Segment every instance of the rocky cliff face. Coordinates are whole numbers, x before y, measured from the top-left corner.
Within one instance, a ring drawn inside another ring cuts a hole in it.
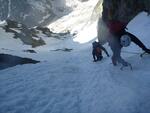
[[[37,25],[44,25],[48,23],[52,22],[55,17],[58,18],[62,16],[67,14],[72,11],[73,7],[75,7],[77,6],[77,2],[84,2],[89,0],[0,0],[0,20],[4,20],[9,19],[20,22],[30,27]]]
[[[143,11],[148,11],[146,12],[150,13],[150,0],[104,0],[103,3],[103,11],[102,16],[105,22],[106,21],[107,23],[107,20],[114,19],[114,20],[118,20],[126,22],[128,22],[135,16],[140,12]]]
[[[38,24],[42,24],[44,21],[48,20],[50,20],[48,21],[53,20],[51,19],[55,17],[55,14],[53,13],[51,1],[53,0],[0,0],[0,20],[4,20],[9,19],[13,20],[26,24],[28,26],[33,26]]]
[[[3,32],[8,33],[10,33],[14,35],[13,38],[15,39],[19,39],[24,43],[22,44],[29,45],[33,48],[44,45],[46,44],[44,36],[48,38],[52,38],[51,37],[58,39],[64,39],[69,36],[70,36],[70,37],[74,35],[75,34],[71,34],[70,31],[63,32],[57,33],[53,32],[49,29],[46,27],[39,26],[35,27],[29,28],[25,25],[21,23],[18,23],[18,22],[7,19],[7,20],[2,22],[1,24],[0,22],[0,28],[1,28],[0,30],[3,30]]]

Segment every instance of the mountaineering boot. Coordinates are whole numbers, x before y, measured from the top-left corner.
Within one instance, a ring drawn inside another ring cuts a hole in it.
[[[117,64],[117,62],[115,58],[113,56],[112,58],[112,62],[115,67]]]
[[[145,49],[145,52],[149,54],[150,54],[150,49]]]
[[[123,70],[124,67],[128,67],[129,66],[131,70],[133,69],[131,64],[127,62],[126,63],[125,65],[121,65],[123,66],[119,69]]]
[[[143,57],[143,55],[150,54],[150,49],[144,49],[144,51],[141,55],[140,53],[140,57]]]

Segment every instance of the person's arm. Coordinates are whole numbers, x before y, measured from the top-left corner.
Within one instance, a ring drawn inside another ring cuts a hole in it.
[[[105,53],[109,58],[109,55],[106,49],[101,45],[100,44],[100,47]]]

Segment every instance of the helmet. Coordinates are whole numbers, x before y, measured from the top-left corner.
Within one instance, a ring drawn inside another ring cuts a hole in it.
[[[120,41],[121,45],[124,47],[125,47],[129,46],[131,42],[131,38],[127,35],[122,35]]]
[[[95,41],[92,43],[94,49],[95,48],[99,45],[99,43]]]

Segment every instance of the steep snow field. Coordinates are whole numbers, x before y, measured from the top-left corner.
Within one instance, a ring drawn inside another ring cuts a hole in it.
[[[73,38],[69,37],[63,40],[59,40],[52,38],[44,38],[48,45],[36,48],[37,54],[34,54],[22,52],[22,50],[26,49],[30,49],[30,46],[26,46],[21,44],[20,40],[12,39],[12,34],[6,34],[1,28],[0,31],[1,36],[0,49],[1,53],[7,53],[25,57],[28,57],[39,60],[42,62],[35,65],[20,65],[10,68],[4,70],[0,70],[0,113],[150,113],[150,67],[150,60],[148,55],[140,58],[139,54],[135,54],[134,52],[142,52],[137,46],[133,44],[129,47],[123,49],[123,57],[132,64],[133,68],[132,72],[128,67],[121,71],[119,66],[115,67],[111,64],[111,60],[104,55],[104,59],[100,62],[94,63],[92,57],[91,53],[92,49],[91,47],[91,43],[96,37],[95,31],[96,29],[95,23],[88,28],[84,28],[77,36]],[[128,25],[129,31],[140,37],[141,40],[149,47],[150,39],[149,41],[150,32],[148,32],[150,28],[150,18],[145,12],[141,13]],[[69,52],[59,51],[53,51],[54,49],[70,48],[74,50]],[[107,44],[105,46],[111,55],[111,52]],[[79,31],[81,30],[79,26]],[[89,34],[93,33],[93,35]],[[88,37],[86,41],[86,37]],[[126,51],[130,53],[124,52]]]
[[[50,28],[51,28],[57,32],[63,31],[66,30],[78,31],[83,29],[83,27],[87,25],[90,20],[94,7],[96,4],[98,0],[89,0],[89,1],[84,3],[83,1],[83,3],[77,2],[73,2],[77,0],[66,0],[67,2],[67,6],[70,7],[70,6],[73,7],[73,11],[67,15],[62,17],[63,18],[59,19],[53,23],[48,26]],[[73,6],[74,4],[74,8]]]

